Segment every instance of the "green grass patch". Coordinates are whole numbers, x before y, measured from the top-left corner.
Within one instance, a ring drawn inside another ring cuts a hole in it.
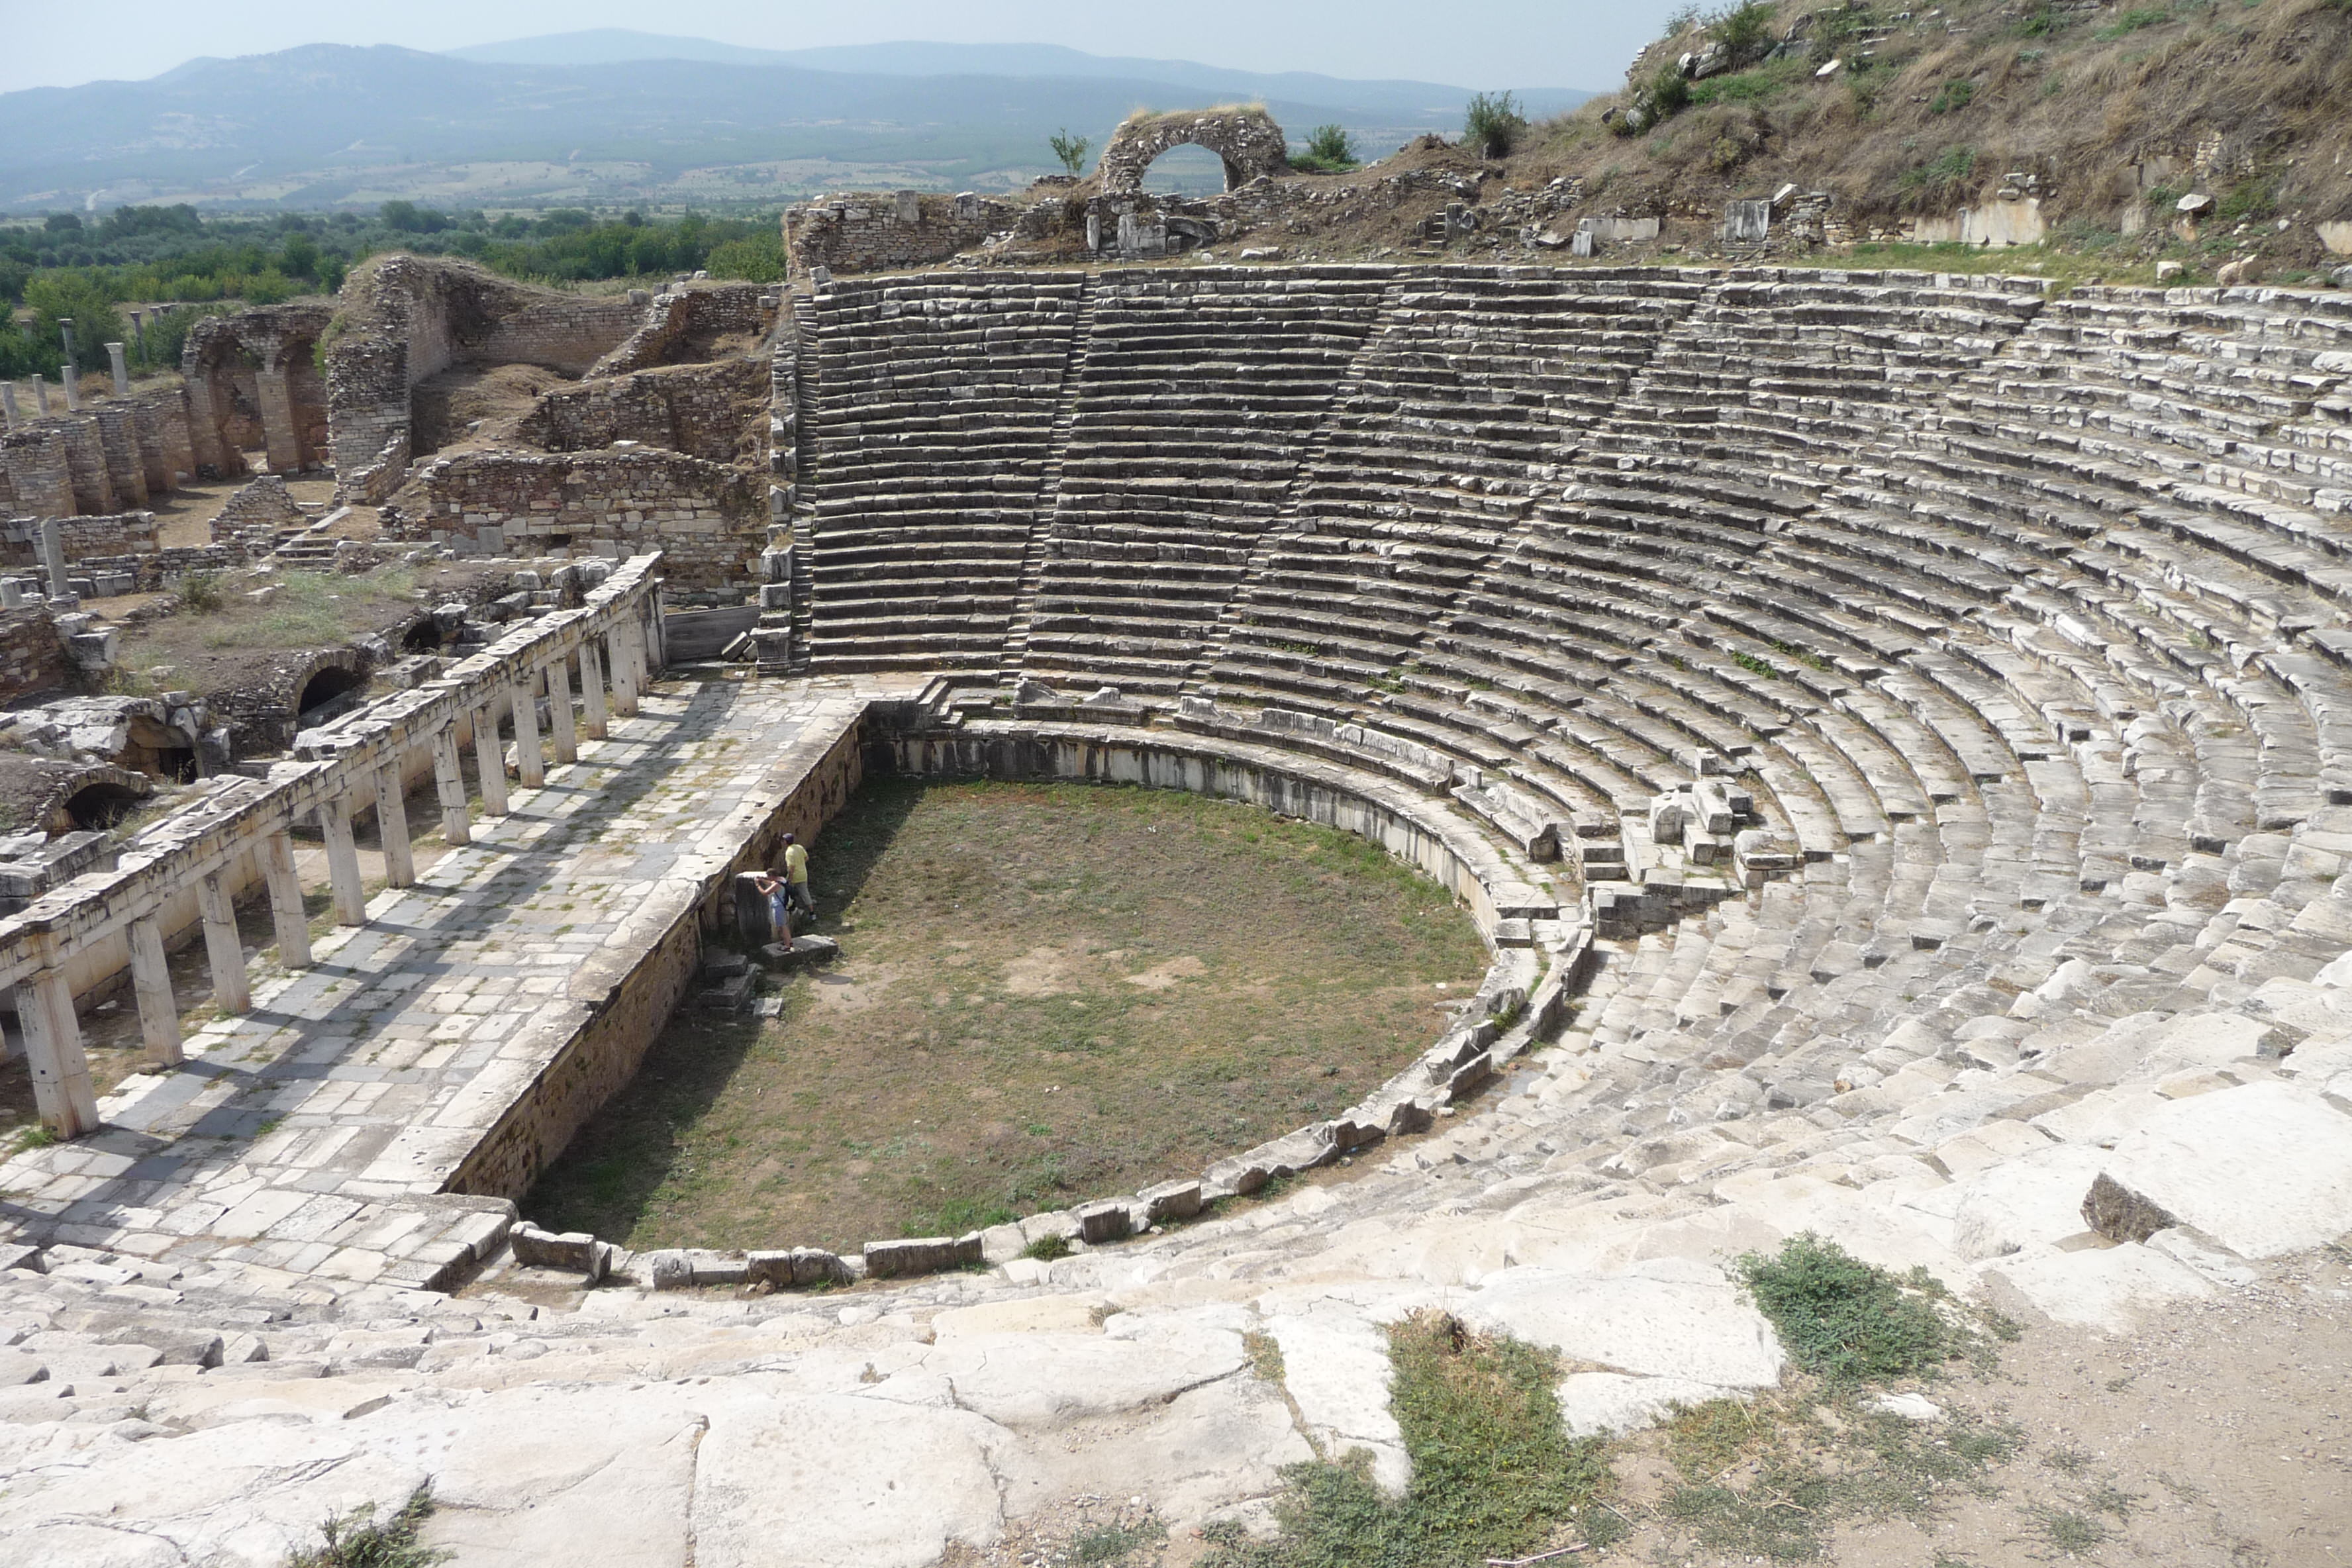
[[[1676,1475],[1658,1507],[1662,1522],[1692,1544],[1743,1561],[1793,1562],[1821,1557],[1837,1523],[1853,1519],[1927,1521],[1961,1494],[1993,1495],[1989,1471],[2020,1449],[2023,1436],[2012,1426],[1960,1417],[1941,1423],[1919,1423],[1868,1407],[1859,1387],[1834,1393],[1808,1378],[1797,1386],[1761,1393],[1753,1401],[1720,1400],[1680,1410],[1665,1432],[1666,1455]]]
[[[1109,1568],[1127,1562],[1139,1552],[1166,1541],[1166,1527],[1155,1520],[1135,1524],[1106,1524],[1080,1533],[1072,1542],[1071,1554],[1081,1568]]]
[[[1736,1264],[1742,1281],[1799,1366],[1835,1386],[1899,1378],[1933,1376],[1953,1359],[1981,1356],[1988,1337],[2014,1337],[2014,1328],[1998,1316],[1966,1307],[1921,1268],[1901,1277],[1853,1258],[1834,1243],[1808,1233],[1790,1238],[1776,1256],[1747,1253]]]
[[[1415,1469],[1404,1497],[1391,1498],[1371,1479],[1369,1454],[1360,1449],[1289,1468],[1276,1511],[1281,1533],[1272,1542],[1250,1542],[1234,1527],[1211,1528],[1210,1568],[1475,1568],[1488,1558],[1523,1556],[1582,1530],[1590,1540],[1608,1476],[1603,1442],[1568,1436],[1553,1394],[1562,1371],[1553,1352],[1509,1338],[1475,1334],[1449,1315],[1430,1310],[1391,1328],[1391,1405]]]
[[[838,963],[782,982],[778,1017],[756,1022],[684,1007],[660,1034],[635,1079],[597,1113],[529,1198],[532,1218],[632,1246],[847,1247],[884,1237],[955,1234],[1150,1184],[1339,1111],[1412,1058],[1441,1029],[1431,1003],[1468,994],[1486,963],[1475,926],[1447,892],[1364,838],[1185,792],[1070,784],[877,780],[864,787],[812,846],[820,929],[843,943]]]

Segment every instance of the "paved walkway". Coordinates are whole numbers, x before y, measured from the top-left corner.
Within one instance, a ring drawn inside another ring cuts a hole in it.
[[[740,809],[774,797],[779,773],[814,763],[890,682],[835,679],[786,684],[717,680],[664,685],[539,790],[515,790],[512,816],[478,823],[473,844],[444,853],[412,888],[382,891],[369,904],[369,923],[320,941],[315,968],[256,985],[253,1010],[194,1031],[183,1066],[129,1078],[100,1106],[107,1128],[77,1142],[24,1152],[0,1166],[0,1237],[67,1242],[202,1268],[420,1285],[484,1226],[479,1205],[432,1199],[458,1163],[590,1014],[591,1007],[741,845]]]

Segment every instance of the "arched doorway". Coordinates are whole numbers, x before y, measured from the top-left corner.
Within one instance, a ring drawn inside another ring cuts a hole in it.
[[[369,678],[364,670],[329,664],[313,671],[299,688],[295,705],[298,729],[315,726],[354,706]]]
[[[104,780],[83,786],[67,797],[63,806],[77,830],[105,831],[116,826],[142,803],[144,796],[122,784]]]
[[[1281,127],[1263,109],[1246,108],[1161,114],[1138,113],[1117,130],[1099,163],[1098,175],[1104,195],[1136,195],[1142,191],[1147,172],[1171,149],[1187,145],[1202,148],[1220,161],[1225,190],[1236,189],[1259,176],[1281,174],[1288,168],[1286,140]]]

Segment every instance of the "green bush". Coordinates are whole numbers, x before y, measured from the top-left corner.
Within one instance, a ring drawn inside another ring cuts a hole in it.
[[[105,342],[125,341],[130,335],[116,308],[116,299],[97,274],[81,269],[62,269],[39,275],[26,287],[26,303],[33,311],[35,341],[57,346],[62,357],[61,321],[73,321],[76,363],[84,370],[101,371],[109,367]]]
[[[1944,83],[1929,105],[1929,113],[1938,116],[1966,108],[1973,98],[1974,83],[1963,79],[1954,79]]]
[[[1290,161],[1294,168],[1315,173],[1342,173],[1356,168],[1360,161],[1352,139],[1341,126],[1334,123],[1316,127],[1302,153],[1291,156]]]
[[[1761,59],[1774,47],[1773,29],[1774,5],[1768,0],[1747,0],[1741,4],[1717,14],[1707,19],[1707,27],[1714,38],[1725,50],[1731,68],[1737,69]]]
[[[2020,36],[2031,37],[2049,37],[2063,31],[2074,21],[2071,14],[2059,10],[2047,0],[2042,0],[2013,25],[2011,30]]]
[[[1957,199],[1966,183],[1973,176],[1977,158],[1972,148],[1965,145],[1949,146],[1933,161],[1904,173],[1897,185],[1919,205],[1933,205]]]
[[[712,277],[734,279],[759,284],[779,283],[786,276],[786,261],[781,231],[768,230],[719,245],[709,252],[706,265]]]
[[[1507,155],[1528,128],[1528,122],[1515,94],[1507,91],[1499,94],[1478,93],[1470,101],[1465,113],[1465,142],[1484,157],[1500,158]]]
[[[1801,1367],[1835,1384],[1932,1374],[1949,1360],[1975,1349],[1982,1337],[1958,1319],[1945,1288],[1918,1268],[1903,1279],[1853,1258],[1835,1244],[1808,1232],[1789,1239],[1776,1257],[1748,1253],[1736,1266],[1758,1308],[1772,1323],[1786,1349]]]
[[[2126,12],[2108,26],[2099,30],[2096,36],[2101,39],[2111,40],[2122,37],[2141,29],[2171,20],[2171,11],[2165,7],[2146,7]]]

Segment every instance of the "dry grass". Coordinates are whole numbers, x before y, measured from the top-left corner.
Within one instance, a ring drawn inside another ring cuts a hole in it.
[[[1486,960],[1474,929],[1444,891],[1356,838],[1181,793],[1066,785],[919,785],[887,780],[865,789],[816,846],[814,885],[825,930],[839,933],[845,958],[832,973],[789,982],[782,1017],[762,1025],[682,1012],[655,1046],[638,1079],[590,1124],[524,1205],[534,1220],[631,1245],[853,1246],[877,1237],[955,1232],[1197,1172],[1213,1159],[1342,1110],[1433,1041],[1444,1023],[1433,1005],[1473,991]]]
[[[1941,212],[1985,197],[2011,172],[2038,175],[2050,216],[2106,225],[2147,185],[2185,190],[2200,141],[2212,154],[2202,187],[2224,195],[2247,189],[2239,205],[2315,220],[2352,215],[2352,118],[2342,111],[2344,85],[2352,79],[2352,8],[2334,0],[2189,0],[2077,16],[1988,0],[1957,0],[1939,10],[1897,16],[1895,6],[1877,6],[1868,26],[1888,34],[1868,61],[1840,46],[1844,67],[1826,80],[1812,76],[1829,47],[1691,85],[1691,107],[1635,138],[1609,136],[1601,115],[1624,100],[1599,100],[1543,129],[1543,152],[1563,168],[1631,195],[1671,188],[1683,196],[1756,195],[1783,181],[1837,192],[1855,215]],[[1653,47],[1628,77],[1637,82],[1704,40],[1695,27]],[[1813,5],[1781,0],[1772,25],[1776,38]],[[1970,172],[1958,179],[1935,175],[1965,155]],[[2173,176],[2139,160],[2169,156],[2179,165]]]

